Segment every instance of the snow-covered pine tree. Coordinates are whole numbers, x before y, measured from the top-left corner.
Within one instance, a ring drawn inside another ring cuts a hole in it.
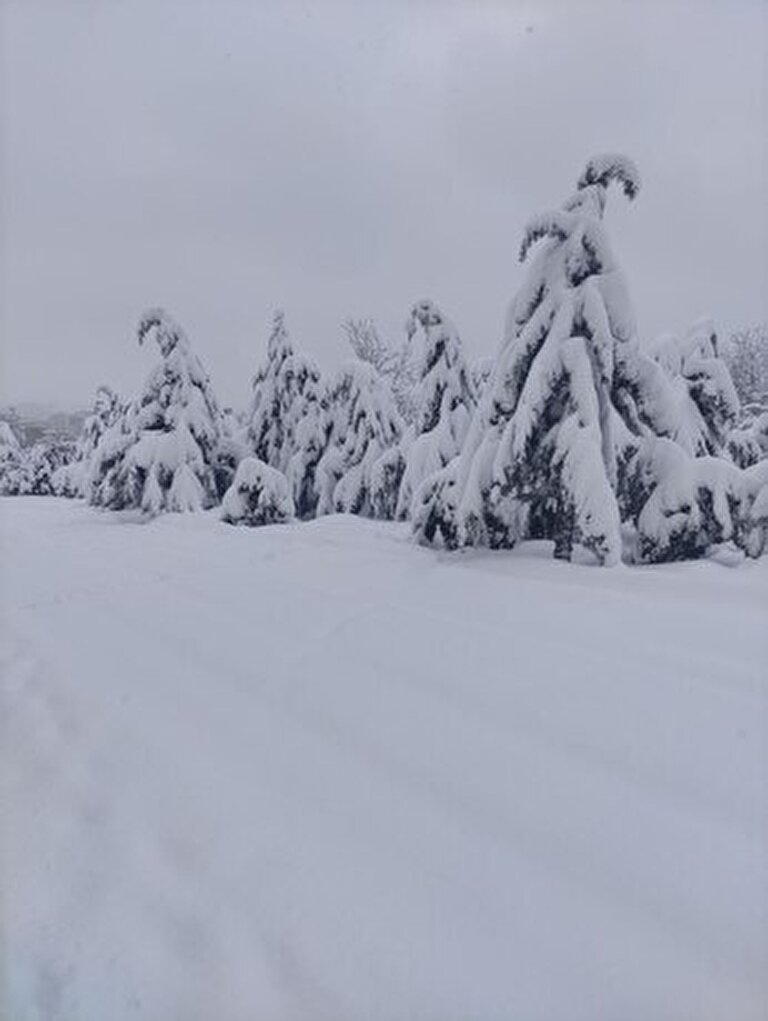
[[[23,493],[27,484],[27,475],[25,469],[25,453],[10,423],[0,419],[0,495],[19,495]]]
[[[254,527],[271,524],[285,523],[293,519],[294,508],[288,482],[283,474],[253,456],[247,456],[239,463],[232,484],[224,495],[221,510],[222,520],[228,524]]]
[[[402,521],[410,516],[413,493],[425,478],[448,463],[461,450],[475,405],[475,394],[458,333],[433,302],[425,300],[414,305],[406,324],[407,338],[416,351],[413,363],[417,380],[410,394],[415,412],[413,420],[397,446],[386,450],[377,463],[371,466],[371,505],[376,516],[394,516]]]
[[[726,357],[741,404],[739,419],[727,437],[727,450],[734,463],[744,468],[750,467],[768,458],[768,324],[761,324],[733,334],[726,349]]]
[[[36,444],[42,459],[47,465],[48,483],[45,491],[46,495],[57,495],[55,480],[60,473],[68,469],[76,455],[76,441],[70,438],[59,435],[45,437],[41,444]]]
[[[104,433],[113,426],[123,412],[119,397],[109,386],[101,385],[97,390],[92,413],[86,418],[76,444],[74,456],[71,461],[57,470],[53,477],[54,490],[59,495],[70,497],[85,497],[89,494],[91,462],[96,449]]]
[[[425,481],[415,499],[414,530],[419,541],[455,547],[471,545],[509,547],[522,538],[553,539],[556,556],[606,564],[615,563],[622,554],[622,532],[628,536],[626,558],[655,561],[703,555],[713,544],[731,539],[738,542],[754,527],[752,506],[760,505],[762,485],[757,474],[751,480],[720,458],[693,457],[673,387],[663,369],[640,349],[626,285],[607,238],[602,221],[608,184],[616,180],[630,200],[638,193],[639,178],[632,161],[611,154],[590,160],[575,194],[560,210],[535,218],[527,227],[520,254],[524,261],[536,242],[543,242],[509,311],[503,348],[460,457]]]
[[[384,379],[391,389],[399,415],[406,424],[410,424],[414,419],[416,411],[411,392],[417,380],[416,374],[411,358],[412,349],[407,340],[397,349],[390,348],[381,338],[375,323],[370,319],[347,319],[343,326],[348,341],[358,359],[371,365]]]
[[[344,321],[342,327],[347,339],[357,359],[373,366],[380,375],[387,376],[394,373],[398,358],[396,354],[383,341],[373,320],[369,318],[351,318]]]
[[[733,462],[743,469],[749,467],[768,457],[768,410],[754,410],[754,406],[749,409],[743,409],[739,423],[729,432],[727,439],[727,452]]]
[[[74,455],[75,445],[71,440],[55,435],[48,434],[29,448],[20,448],[8,451],[5,469],[0,468],[0,491],[5,495],[38,495],[42,496],[57,495],[55,480],[68,465]]]
[[[285,318],[282,310],[277,310],[274,315],[272,328],[268,342],[266,363],[258,369],[252,384],[252,399],[247,428],[248,441],[251,449],[257,458],[274,467],[278,467],[283,460],[284,434],[282,387],[285,361],[293,355],[293,350],[285,325]]]
[[[318,367],[312,360],[302,355],[293,354],[285,363],[285,382],[281,404],[281,413],[285,428],[285,440],[282,459],[285,466],[285,472],[290,484],[297,516],[303,519],[313,518],[317,511],[319,496],[316,475],[318,464],[326,445],[326,411],[324,401],[324,384]]]
[[[667,334],[657,342],[654,357],[670,378],[678,403],[676,415],[680,423],[680,433],[675,439],[696,455],[720,455],[725,448],[728,435],[736,423],[740,408],[739,401],[726,361],[721,357],[716,330],[710,320],[699,320],[681,337]]]
[[[167,511],[184,511],[210,507],[220,498],[215,475],[220,443],[220,412],[209,379],[181,327],[163,309],[153,309],[143,314],[138,327],[139,344],[152,334],[158,345],[162,360],[150,374],[140,395],[102,436],[92,460],[90,500],[95,505],[117,510],[135,508],[152,515]]]
[[[729,366],[732,378],[741,402],[746,409],[754,406],[753,413],[760,411],[768,411],[768,323],[761,323],[735,332],[730,338],[725,348],[724,356]]]
[[[81,435],[78,441],[78,459],[87,462],[95,450],[104,432],[114,424],[120,416],[122,408],[119,396],[108,385],[101,385],[97,390],[92,414],[85,420]]]
[[[327,445],[317,469],[319,496],[318,514],[337,512],[375,517],[375,510],[371,501],[371,470],[385,450],[396,444],[403,430],[403,425],[390,387],[372,365],[358,360],[344,365],[330,386],[326,399],[327,411]]]
[[[214,472],[215,476],[217,492],[223,495],[233,482],[237,467],[242,460],[250,454],[250,448],[247,435],[246,417],[243,413],[237,414],[231,407],[222,409],[220,417],[220,437]]]
[[[81,463],[77,459],[77,450],[72,461],[56,469],[51,478],[51,485],[54,495],[70,498],[76,498],[81,496],[81,480],[83,472]]]
[[[406,466],[406,455],[414,441],[414,427],[412,423],[406,427],[399,442],[386,450],[370,467],[369,478],[369,498],[372,511],[371,516],[381,520],[394,520],[397,516],[399,494]]]
[[[651,563],[703,557],[720,544],[730,542],[741,548],[748,556],[759,556],[766,552],[768,530],[768,462],[763,461],[744,472],[725,458],[708,456],[693,458],[677,443],[662,437],[652,437],[641,442],[627,463],[623,489],[619,494],[622,511],[627,497],[630,509],[623,518],[625,526],[630,526],[626,554],[628,561]]]
[[[314,360],[294,351],[287,332],[283,312],[278,310],[274,316],[265,365],[258,370],[253,382],[253,398],[248,418],[247,437],[251,452],[259,459],[287,476],[292,487],[297,515],[303,518],[313,517],[317,501],[314,480],[314,472],[322,450],[323,415],[321,405],[324,388],[320,371]]]
[[[319,410],[324,391],[323,379],[319,368],[312,358],[299,353],[295,353],[285,360],[279,383],[280,413],[284,431],[284,443],[280,454],[278,466],[284,472],[294,455],[301,450],[304,439],[304,431],[301,427],[308,418],[313,418]]]
[[[764,457],[744,471],[740,492],[740,501],[734,506],[738,515],[736,542],[747,555],[754,558],[768,554],[768,458]]]
[[[0,464],[4,463],[12,454],[17,453],[21,450],[21,445],[10,423],[3,419],[0,419]]]

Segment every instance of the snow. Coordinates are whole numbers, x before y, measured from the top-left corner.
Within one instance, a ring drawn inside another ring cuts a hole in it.
[[[601,571],[551,560],[545,543],[525,543],[512,552],[442,554],[413,545],[405,525],[341,516],[260,529],[228,528],[215,511],[140,521],[70,501],[19,497],[0,502],[3,574],[1,787],[4,970],[0,1015],[18,1021],[324,1019],[519,1019],[549,1021],[762,1020],[768,1005],[766,890],[768,861],[765,771],[768,560],[727,567],[711,561]]]

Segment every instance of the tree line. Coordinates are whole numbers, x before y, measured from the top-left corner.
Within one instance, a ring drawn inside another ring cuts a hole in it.
[[[138,343],[155,342],[160,357],[139,393],[124,403],[107,387],[101,388],[76,445],[56,454],[23,451],[7,427],[0,434],[0,492],[48,492],[80,498],[107,510],[138,510],[146,515],[220,507],[223,520],[231,524],[261,525],[339,512],[409,522],[417,542],[447,548],[510,548],[523,539],[549,539],[557,557],[591,563],[656,562],[702,557],[725,542],[753,557],[768,548],[768,342],[759,328],[736,335],[726,353],[711,322],[698,321],[682,336],[663,336],[649,352],[640,343],[627,282],[611,248],[603,218],[611,184],[633,201],[641,188],[637,169],[627,157],[610,155],[590,159],[573,193],[561,207],[533,218],[525,227],[519,257],[528,269],[510,307],[498,356],[469,366],[457,330],[433,301],[419,301],[409,311],[404,344],[391,350],[368,319],[344,324],[354,356],[335,373],[325,377],[312,359],[294,348],[282,311],[275,314],[263,362],[254,374],[249,405],[241,415],[221,408],[205,371],[180,325],[161,309],[148,310],[138,323]]]

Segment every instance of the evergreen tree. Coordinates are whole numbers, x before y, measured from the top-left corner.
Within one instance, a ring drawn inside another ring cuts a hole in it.
[[[222,520],[233,525],[257,526],[288,522],[293,518],[294,510],[288,483],[284,475],[255,457],[249,456],[240,461],[231,486],[224,495],[221,511]]]
[[[19,495],[24,492],[27,485],[27,475],[25,469],[25,453],[10,423],[0,419],[0,495]]]
[[[304,444],[306,431],[303,427],[308,418],[320,421],[320,410],[323,397],[323,380],[317,364],[310,358],[302,354],[295,353],[285,360],[284,367],[279,380],[279,413],[284,434],[283,445],[276,467],[284,472],[291,460]]]
[[[762,324],[733,334],[726,350],[726,357],[741,404],[739,419],[727,437],[727,450],[734,463],[743,468],[751,467],[768,457],[768,324]]]
[[[318,498],[314,482],[315,469],[322,451],[322,408],[323,384],[319,368],[311,359],[294,351],[285,326],[284,313],[277,311],[268,344],[267,361],[258,371],[253,382],[253,395],[247,430],[248,445],[257,458],[287,476],[292,487],[297,515],[303,518],[314,516]]]
[[[252,400],[247,429],[249,445],[257,458],[277,468],[283,460],[284,434],[283,409],[283,382],[285,362],[294,354],[285,326],[284,313],[279,309],[274,316],[272,329],[268,342],[267,361],[256,373],[252,386]]]
[[[724,451],[728,435],[735,425],[739,414],[739,400],[727,364],[720,355],[717,334],[711,322],[703,319],[692,326],[682,338],[667,334],[657,344],[654,356],[671,380],[678,404],[676,412],[680,427],[675,439],[696,456],[707,454],[718,455]]]
[[[86,418],[76,444],[74,456],[71,462],[58,469],[53,476],[53,485],[57,495],[72,497],[87,497],[90,489],[90,475],[92,459],[103,434],[116,423],[123,411],[118,395],[108,386],[102,385],[97,390],[92,413]]]
[[[407,425],[413,421],[416,411],[411,395],[412,390],[416,382],[415,370],[411,360],[411,349],[407,341],[398,349],[394,349],[385,344],[381,338],[374,322],[370,319],[349,319],[342,325],[349,343],[358,359],[371,365],[384,379],[390,388],[400,417]]]
[[[296,514],[303,519],[313,518],[317,512],[319,497],[317,476],[318,464],[325,448],[327,424],[322,379],[316,365],[308,359],[294,355],[286,364],[286,375],[288,383],[284,392],[285,398],[284,407],[282,411],[286,433],[285,454],[287,458],[286,473],[291,488]]]
[[[69,441],[49,438],[38,441],[26,452],[25,465],[26,480],[24,490],[27,494],[45,496],[55,495],[55,477],[57,472],[67,465],[74,452],[74,445]]]
[[[373,516],[375,512],[371,500],[371,470],[384,451],[398,441],[403,427],[392,392],[382,377],[371,364],[356,361],[345,364],[331,385],[327,398],[327,445],[319,464],[318,475],[322,480],[319,513],[339,512]]]
[[[740,421],[729,433],[727,439],[727,451],[733,462],[742,468],[750,467],[762,460],[768,458],[768,410],[750,410],[742,410],[742,416]]]
[[[765,553],[768,522],[768,462],[763,461],[744,472],[725,458],[706,456],[693,458],[677,443],[661,436],[640,442],[627,464],[623,486],[619,495],[627,537],[626,560],[648,563],[701,558],[721,543],[732,542],[751,557]]]
[[[139,344],[152,334],[159,347],[161,360],[146,381],[142,392],[115,424],[104,432],[93,457],[90,500],[96,505],[112,509],[138,508],[148,514],[192,510],[212,506],[220,498],[215,474],[221,436],[220,413],[209,379],[182,330],[163,310],[157,309],[143,314],[138,327]]]
[[[762,323],[736,332],[731,336],[724,353],[725,358],[728,363],[733,381],[742,404],[754,412],[759,410],[768,411],[768,323]]]
[[[553,539],[556,557],[614,564],[622,554],[622,532],[627,534],[626,558],[653,561],[701,555],[719,541],[742,541],[754,526],[754,505],[760,506],[760,475],[747,477],[722,459],[692,456],[676,393],[662,367],[641,352],[624,278],[609,245],[602,221],[608,184],[616,180],[630,200],[638,193],[639,178],[632,162],[620,156],[603,156],[590,161],[574,196],[559,210],[533,219],[526,230],[520,254],[524,261],[535,243],[543,242],[510,309],[503,348],[460,457],[425,481],[415,499],[414,528],[419,541],[455,547],[470,545],[508,547],[524,537]]]
[[[44,496],[57,495],[55,479],[65,468],[74,456],[75,446],[71,440],[49,433],[28,448],[21,448],[9,427],[1,431],[5,434],[0,440],[0,495],[35,495]]]
[[[413,362],[417,381],[409,394],[415,408],[413,421],[403,435],[397,449],[388,449],[371,469],[371,505],[376,516],[394,516],[402,520],[409,518],[414,491],[425,478],[448,463],[461,450],[475,404],[474,391],[458,333],[433,302],[424,300],[413,307],[406,325],[407,338],[416,351]]]
[[[233,482],[238,465],[250,452],[245,418],[244,414],[236,414],[231,407],[227,407],[222,410],[220,417],[220,437],[214,472],[217,492],[223,495]]]

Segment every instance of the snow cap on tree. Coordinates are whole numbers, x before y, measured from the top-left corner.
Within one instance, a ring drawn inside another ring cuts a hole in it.
[[[638,194],[641,182],[637,168],[633,161],[624,155],[615,154],[602,154],[592,157],[588,162],[578,182],[578,190],[583,191],[591,185],[597,185],[602,189],[601,196],[612,180],[618,182],[628,199],[633,200]]]

